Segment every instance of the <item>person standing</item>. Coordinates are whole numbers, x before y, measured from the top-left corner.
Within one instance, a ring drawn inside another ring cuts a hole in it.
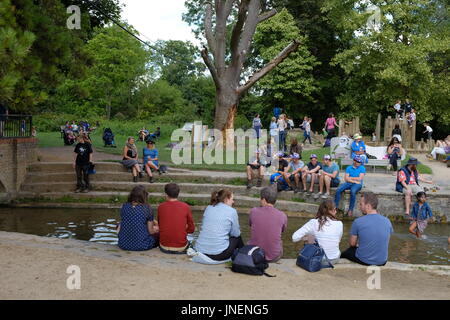
[[[328,138],[330,139],[336,136],[335,131],[335,127],[339,127],[333,114],[334,113],[330,113],[325,123],[325,129],[328,134],[327,137]]]
[[[282,258],[283,252],[283,244],[281,238],[282,233],[287,229],[287,224],[288,220],[286,214],[274,207],[277,199],[277,192],[276,188],[270,187],[266,187],[261,190],[260,197],[261,206],[250,209],[249,222],[251,237],[248,243],[250,245],[258,246],[264,250],[267,262],[275,262]]]
[[[180,189],[178,185],[174,183],[165,184],[166,201],[162,203],[158,206],[158,218],[159,232],[160,250],[165,253],[180,254],[186,253],[189,243],[186,235],[191,234],[195,231],[195,227],[190,206],[184,202],[178,200]]]
[[[335,204],[338,209],[339,207],[341,193],[346,190],[350,190],[350,198],[349,209],[347,215],[351,217],[353,213],[354,206],[356,201],[356,194],[362,189],[363,185],[363,181],[366,171],[365,167],[362,165],[363,159],[359,156],[355,156],[353,160],[353,165],[346,168],[346,172],[344,178],[344,183],[336,190],[335,199]]]
[[[279,133],[278,129],[277,120],[275,117],[272,117],[270,125],[270,135],[271,139],[270,144],[275,143],[278,147],[279,143]]]
[[[419,184],[419,180],[426,183],[431,184],[434,182],[421,178],[417,169],[417,165],[421,163],[416,158],[410,157],[406,165],[397,172],[396,191],[404,194],[405,198],[405,214],[409,216],[410,212],[410,208],[413,194],[417,194],[419,192],[424,192],[423,188]]]
[[[307,142],[305,141],[308,140],[309,140],[310,144],[312,144],[311,139],[311,126],[312,118],[305,117],[305,118],[302,124],[302,127],[304,131],[304,139],[303,143]]]
[[[260,133],[262,126],[260,116],[259,114],[256,114],[255,118],[253,120],[253,130],[254,128],[256,135],[256,137],[259,141]]]
[[[409,232],[413,234],[418,238],[422,238],[421,237],[424,231],[427,226],[429,218],[430,220],[433,216],[432,211],[430,207],[426,201],[426,196],[425,192],[420,192],[416,194],[417,202],[413,206],[411,214],[411,220],[412,218],[411,224],[409,228]]]
[[[93,150],[89,139],[84,135],[80,135],[77,139],[77,144],[74,150],[74,155],[73,168],[75,169],[77,177],[77,186],[75,192],[77,193],[81,192],[85,193],[89,192],[90,188],[89,175],[89,169],[92,163]]]
[[[286,117],[284,114],[281,114],[278,120],[277,125],[278,123],[279,141],[279,150],[285,152],[286,150],[286,135],[287,131],[286,130],[287,126]]]
[[[401,106],[401,100],[397,100],[396,105],[395,103],[394,107],[396,114],[396,119],[401,119],[403,112]]]
[[[429,123],[424,123],[425,129],[426,130],[422,133],[426,134],[426,141],[428,141],[432,139],[432,136],[433,130],[430,126]]]
[[[350,247],[341,254],[341,258],[345,258],[356,263],[364,265],[369,265],[384,266],[387,261],[390,236],[393,232],[393,228],[389,219],[381,215],[377,212],[378,200],[377,196],[371,192],[364,192],[361,197],[360,204],[360,209],[363,215],[354,221],[351,228],[349,241]]]
[[[281,115],[282,111],[282,109],[278,107],[275,107],[273,110],[273,115],[276,119],[277,120],[278,120],[280,115]]]

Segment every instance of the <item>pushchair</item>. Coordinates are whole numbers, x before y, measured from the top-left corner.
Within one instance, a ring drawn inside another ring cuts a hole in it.
[[[63,134],[64,145],[73,145],[76,139],[76,138],[72,131],[69,130],[65,130],[64,129]]]
[[[118,147],[115,144],[114,138],[114,134],[113,134],[111,129],[109,128],[105,128],[104,130],[103,137],[104,143],[104,147],[108,147],[109,146],[114,148]]]

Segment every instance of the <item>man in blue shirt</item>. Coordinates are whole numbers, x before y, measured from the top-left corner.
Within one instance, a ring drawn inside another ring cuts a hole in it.
[[[315,197],[313,198],[318,199],[320,195],[322,199],[327,199],[330,194],[330,187],[336,188],[340,184],[339,173],[339,167],[337,163],[333,162],[330,155],[326,154],[323,158],[322,169],[319,173],[319,192],[313,196]],[[322,193],[325,185],[326,193]]]
[[[364,215],[354,221],[351,229],[349,241],[350,247],[341,254],[341,258],[345,258],[357,263],[364,265],[373,265],[382,266],[386,264],[388,257],[388,251],[390,236],[393,232],[392,224],[388,219],[377,212],[378,198],[373,192],[363,192],[360,202],[360,209]]]
[[[347,213],[351,218],[356,200],[356,194],[361,190],[363,185],[363,181],[366,171],[365,167],[362,165],[363,159],[359,156],[355,156],[353,159],[353,165],[348,167],[347,167],[344,179],[344,183],[336,190],[335,201],[336,208],[339,208],[341,193],[346,190],[350,190],[350,200],[349,209]]]
[[[281,115],[282,111],[282,109],[278,107],[275,107],[273,110],[274,118],[275,116],[276,120],[278,120],[280,115]]]

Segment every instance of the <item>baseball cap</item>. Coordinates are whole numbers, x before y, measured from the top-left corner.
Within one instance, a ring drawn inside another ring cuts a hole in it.
[[[300,155],[297,153],[293,153],[291,156],[291,158],[296,159],[300,159]]]
[[[362,163],[363,159],[362,161],[362,157],[358,156],[356,156],[352,159],[355,161],[359,163]]]
[[[283,157],[284,156],[284,152],[278,152],[277,155],[279,157]]]
[[[316,154],[311,154],[310,159],[316,158],[317,159],[318,158]]]
[[[327,154],[326,153],[323,157],[324,160],[331,160],[331,156]]]
[[[357,134],[354,134],[353,139],[362,139],[362,137],[359,133],[355,133]]]

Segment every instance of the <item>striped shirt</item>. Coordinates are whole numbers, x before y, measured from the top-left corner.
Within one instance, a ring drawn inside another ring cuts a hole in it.
[[[210,205],[206,208],[203,216],[201,230],[195,245],[195,249],[200,252],[205,254],[216,255],[221,253],[229,247],[229,236],[236,237],[240,236],[240,229],[237,210],[223,203],[220,203],[215,206]]]

